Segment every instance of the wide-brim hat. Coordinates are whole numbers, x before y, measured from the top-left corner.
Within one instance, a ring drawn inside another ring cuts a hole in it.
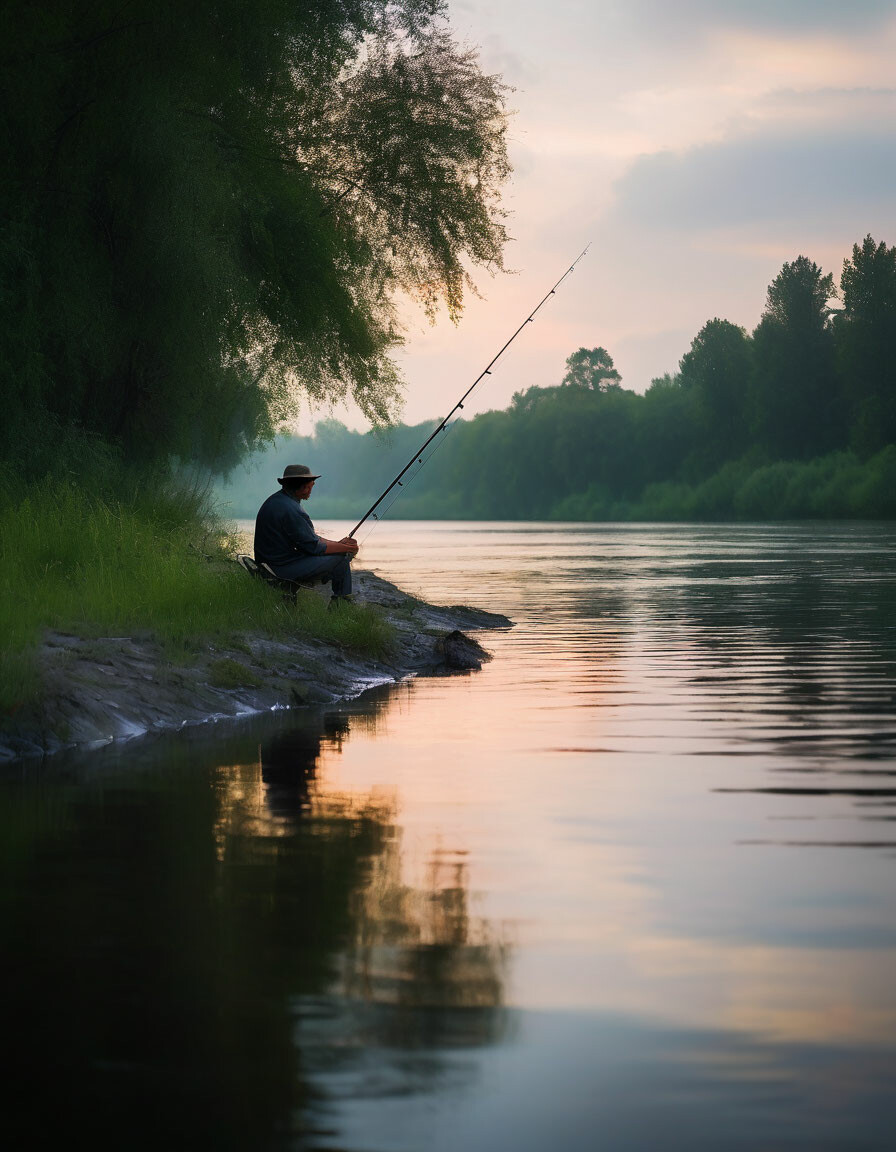
[[[278,478],[278,482],[282,484],[285,481],[296,481],[294,480],[309,481],[320,478],[320,474],[312,474],[309,467],[304,465],[289,465],[284,468],[284,472],[282,477]]]

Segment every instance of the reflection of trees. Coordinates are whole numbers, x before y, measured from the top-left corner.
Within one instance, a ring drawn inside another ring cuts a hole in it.
[[[395,836],[373,862],[370,880],[356,895],[354,913],[355,935],[344,956],[341,990],[346,997],[383,1010],[376,1015],[376,1031],[383,1042],[404,1046],[431,1046],[455,1043],[489,1043],[500,1037],[503,1025],[503,989],[507,954],[506,945],[496,938],[488,923],[469,914],[468,865],[462,856],[437,852],[429,862],[425,886],[418,889],[402,884],[400,840]]]
[[[251,760],[219,769],[218,795],[220,803],[217,827],[218,840],[235,834],[261,836],[289,834],[291,823],[309,814],[311,806],[310,792],[322,751],[326,748],[339,750],[349,730],[349,718],[339,713],[331,713],[321,716],[315,715],[274,730],[259,741],[256,754]]]
[[[0,1025],[15,1049],[14,1070],[6,1077],[5,1132],[15,1146],[48,1146],[75,1133],[97,1147],[257,1149],[280,1147],[305,1121],[310,1098],[289,1004],[294,996],[321,994],[332,983],[336,955],[354,937],[353,894],[365,881],[369,861],[381,848],[390,813],[370,802],[339,805],[286,822],[266,809],[258,739],[242,730],[228,741],[187,737],[94,759],[85,780],[55,776],[6,783],[0,807],[0,842],[10,847],[0,858],[0,890],[5,894]],[[273,725],[255,726],[264,743]]]
[[[255,765],[256,787],[245,787],[245,776],[231,793],[243,815],[234,826],[247,825],[257,837],[265,824],[270,834],[283,834],[283,821],[299,815],[318,828],[322,821],[372,819],[378,828],[378,848],[369,863],[365,883],[352,896],[353,929],[349,946],[343,951],[340,990],[346,998],[392,1010],[382,1015],[382,1025],[391,1042],[425,1043],[452,1039],[484,1043],[500,1034],[506,947],[485,921],[471,914],[468,866],[463,854],[438,851],[430,859],[424,885],[418,889],[403,883],[400,835],[388,805],[316,791],[312,802],[310,788],[323,747],[339,750],[351,726],[375,732],[388,694],[373,708],[365,708],[356,715],[334,713],[278,731],[260,744],[260,789]],[[231,804],[228,817],[233,822],[235,809]]]
[[[6,1082],[5,1131],[14,1146],[48,1145],[75,1131],[88,1143],[103,1147],[265,1149],[283,1146],[309,1128],[317,1092],[308,1085],[317,1054],[295,1019],[303,1004],[333,1001],[334,986],[354,996],[366,988],[367,1004],[384,1013],[371,1037],[419,1047],[459,1037],[484,1042],[497,1035],[503,953],[470,911],[464,862],[438,857],[422,893],[401,886],[399,845],[391,806],[370,797],[323,795],[308,788],[321,746],[337,747],[348,731],[344,718],[311,718],[298,727],[270,717],[251,722],[226,739],[196,735],[131,750],[124,747],[92,761],[84,780],[61,774],[6,782],[0,800],[0,890],[5,895],[0,1024],[15,1053]],[[368,1038],[355,1027],[354,1045]]]

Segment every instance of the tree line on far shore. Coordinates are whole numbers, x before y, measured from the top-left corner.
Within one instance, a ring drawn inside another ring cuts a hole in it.
[[[845,260],[838,285],[805,255],[785,264],[770,285],[761,320],[752,334],[729,320],[712,318],[698,332],[676,371],[654,380],[644,395],[625,390],[605,348],[580,349],[569,357],[562,384],[518,392],[507,410],[488,412],[450,428],[433,459],[403,491],[389,515],[406,518],[537,519],[766,519],[896,517],[896,250],[868,235]],[[220,489],[232,515],[253,516],[258,499],[271,489],[274,461],[309,460],[330,475],[314,494],[319,515],[359,517],[434,425],[360,434],[329,420],[318,424],[314,437],[285,439]]]

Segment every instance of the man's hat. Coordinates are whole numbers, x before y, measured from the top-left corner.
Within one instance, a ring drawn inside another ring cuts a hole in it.
[[[286,466],[282,477],[278,478],[278,482],[282,484],[285,481],[296,480],[307,481],[319,479],[320,476],[311,473],[310,468],[304,465],[289,465]]]

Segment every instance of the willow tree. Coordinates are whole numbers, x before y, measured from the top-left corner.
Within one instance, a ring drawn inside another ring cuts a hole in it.
[[[0,394],[6,417],[0,448],[8,457],[27,434],[48,425],[84,428],[147,460],[175,454],[213,464],[228,461],[265,436],[306,397],[335,401],[351,394],[369,417],[380,422],[396,412],[400,382],[391,355],[402,338],[397,303],[410,296],[434,316],[442,302],[455,318],[462,307],[471,267],[500,268],[505,234],[497,195],[506,175],[504,86],[480,70],[476,55],[451,39],[441,0],[198,0],[82,1],[50,0],[38,6],[2,6],[4,113],[0,128],[9,173],[0,187]]]

